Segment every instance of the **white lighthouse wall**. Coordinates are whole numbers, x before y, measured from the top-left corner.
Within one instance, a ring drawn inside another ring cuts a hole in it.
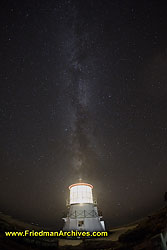
[[[87,231],[92,232],[97,231],[95,232],[101,231],[105,231],[105,230],[102,225],[100,220],[97,216],[96,218],[84,218],[81,220],[82,219],[74,219],[68,218],[63,229],[65,231],[77,230],[80,231]],[[83,222],[82,226],[79,226],[79,224],[82,220],[83,221]]]
[[[98,231],[104,231],[105,229],[105,228],[102,222],[101,224],[100,218],[98,215],[97,207],[93,204],[74,204],[70,206],[68,217],[63,220],[65,220],[65,224],[63,230],[66,231],[76,230],[81,231],[91,231],[89,232]]]
[[[105,226],[104,221],[100,221],[100,222],[102,226],[104,231],[105,231]]]
[[[72,204],[70,207],[69,213],[71,214],[76,212],[75,211],[79,213],[80,212],[84,212],[84,210],[89,213],[92,213],[90,212],[95,211],[97,214],[97,207],[93,204],[88,204],[90,203],[86,204],[87,203],[83,204],[82,203],[80,204]]]

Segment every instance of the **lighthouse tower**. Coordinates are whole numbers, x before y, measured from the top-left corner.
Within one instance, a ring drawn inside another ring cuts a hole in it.
[[[96,231],[105,231],[105,228],[104,221],[101,220],[103,216],[99,216],[97,208],[97,203],[94,202],[93,199],[92,191],[93,187],[91,184],[85,183],[77,183],[69,186],[70,194],[70,199],[68,205],[67,203],[68,208],[68,212],[67,217],[62,219],[66,222],[65,223],[63,229],[65,231],[77,230],[80,231],[87,231],[91,232]]]

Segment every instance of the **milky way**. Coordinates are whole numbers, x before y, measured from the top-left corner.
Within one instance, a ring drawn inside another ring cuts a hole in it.
[[[90,165],[89,159],[89,155],[96,154],[96,146],[94,147],[97,143],[93,134],[93,128],[90,109],[91,103],[91,98],[93,89],[90,77],[88,77],[88,73],[92,70],[92,66],[89,65],[91,60],[93,61],[88,52],[87,52],[89,44],[92,41],[89,37],[89,33],[79,29],[81,25],[78,21],[77,16],[78,14],[76,8],[70,6],[67,8],[68,12],[68,18],[66,18],[66,23],[62,24],[61,28],[63,31],[62,37],[59,37],[63,43],[62,50],[66,66],[63,72],[63,83],[62,92],[66,92],[69,100],[66,100],[67,106],[67,112],[63,115],[68,117],[69,126],[68,128],[71,132],[69,139],[69,147],[71,151],[71,160],[69,163],[71,168],[71,172],[78,178],[87,178],[89,170],[94,167]],[[67,28],[70,22],[70,29]],[[63,25],[66,27],[65,29]]]

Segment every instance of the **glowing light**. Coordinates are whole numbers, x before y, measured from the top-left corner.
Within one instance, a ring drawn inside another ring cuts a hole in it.
[[[76,183],[78,184],[74,184],[69,187],[70,191],[70,204],[83,203],[93,203],[92,189],[93,187],[92,185],[85,183]]]

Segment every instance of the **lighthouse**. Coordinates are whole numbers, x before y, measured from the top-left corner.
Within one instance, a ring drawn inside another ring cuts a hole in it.
[[[70,194],[70,198],[68,204],[67,202],[68,210],[67,217],[63,219],[65,223],[63,229],[65,231],[77,230],[80,231],[87,231],[91,232],[96,231],[105,231],[105,228],[104,221],[100,219],[102,219],[102,216],[98,214],[97,203],[94,201],[92,191],[93,187],[91,184],[85,183],[76,183],[69,186]]]

